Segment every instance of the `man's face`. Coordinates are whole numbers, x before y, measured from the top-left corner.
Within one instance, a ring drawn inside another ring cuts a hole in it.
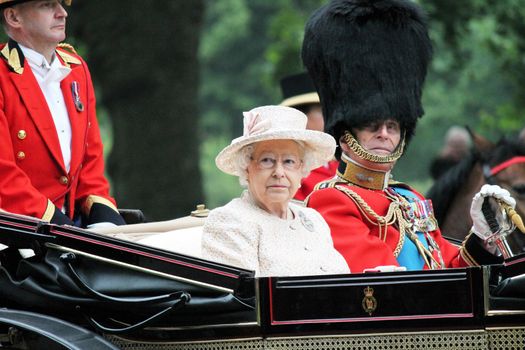
[[[383,156],[392,154],[400,142],[401,136],[400,126],[398,122],[389,118],[388,120],[380,122],[375,122],[361,128],[352,130],[355,136],[360,145],[370,153]]]
[[[62,1],[56,0],[35,0],[15,5],[7,10],[13,11],[12,15],[17,17],[16,23],[25,42],[33,47],[38,47],[44,45],[55,45],[64,40],[66,36],[65,32],[67,13],[62,5]]]
[[[367,151],[372,154],[380,156],[387,156],[393,154],[401,140],[401,129],[399,123],[392,119],[388,119],[380,122],[375,122],[360,128],[354,128],[352,132],[359,144]],[[345,154],[357,162],[372,170],[385,171],[391,170],[395,163],[395,161],[388,163],[378,163],[363,159],[357,155],[342,141],[340,144]]]
[[[322,112],[322,109],[320,104],[314,104],[316,105],[312,105],[306,114],[308,119],[307,122],[306,129],[319,131],[323,132],[324,130],[324,120]]]

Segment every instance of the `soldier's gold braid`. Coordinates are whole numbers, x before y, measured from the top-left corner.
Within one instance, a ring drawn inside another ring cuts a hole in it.
[[[407,230],[407,223],[404,218],[401,210],[399,206],[400,205],[396,203],[395,210],[399,228],[399,240],[397,245],[393,252],[393,255],[397,258],[399,255],[401,251],[405,241],[405,234]],[[390,206],[391,206],[396,202],[392,202]]]
[[[353,200],[361,214],[366,218],[368,222],[374,225],[379,226],[379,237],[382,241],[386,241],[386,231],[388,226],[393,224],[397,221],[397,217],[396,208],[398,208],[398,204],[393,201],[390,205],[387,214],[383,216],[378,215],[368,204],[363,198],[353,191],[343,186],[337,185],[334,187],[346,194],[351,200]]]
[[[392,201],[385,216],[381,216],[374,211],[363,198],[353,191],[345,187],[336,184],[336,188],[347,195],[355,203],[359,210],[367,220],[369,222],[374,225],[379,226],[379,237],[382,241],[386,241],[386,235],[387,227],[397,222],[399,231],[399,240],[392,254],[397,258],[400,253],[405,241],[405,234],[407,230],[408,224],[404,218],[398,202]],[[375,222],[371,219],[375,219]]]
[[[362,159],[377,163],[390,163],[400,158],[403,153],[404,149],[405,141],[405,134],[402,135],[402,139],[400,143],[392,154],[388,155],[379,155],[373,154],[369,152],[363,148],[349,131],[345,131],[343,139],[353,152]]]
[[[386,241],[386,232],[388,226],[397,223],[399,234],[399,240],[392,254],[397,258],[401,251],[405,241],[405,236],[408,235],[410,240],[413,242],[428,267],[432,269],[432,265],[429,259],[430,259],[438,266],[442,265],[433,257],[431,252],[420,242],[416,234],[411,231],[411,223],[404,217],[399,200],[390,196],[386,196],[392,201],[385,216],[381,216],[374,211],[363,198],[353,191],[340,185],[335,185],[335,188],[344,193],[355,203],[358,209],[368,222],[379,227],[379,237],[382,241]]]

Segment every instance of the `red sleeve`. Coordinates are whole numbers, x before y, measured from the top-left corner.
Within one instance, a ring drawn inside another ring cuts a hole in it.
[[[471,265],[465,261],[463,257],[460,253],[460,247],[455,245],[443,238],[439,229],[431,233],[434,239],[440,248],[444,263],[447,268],[465,267]]]

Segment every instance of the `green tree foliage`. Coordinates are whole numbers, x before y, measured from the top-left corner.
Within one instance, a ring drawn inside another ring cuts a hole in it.
[[[492,92],[499,98],[498,103],[492,105],[492,109],[479,110],[477,114],[481,120],[479,127],[484,132],[491,134],[495,130],[499,133],[507,133],[516,131],[525,126],[525,115],[522,111],[525,103],[525,87],[522,83],[525,77],[525,38],[523,34],[525,30],[525,0],[492,1],[472,0],[455,1],[451,0],[434,1],[424,0],[423,5],[429,12],[434,23],[440,26],[440,33],[444,51],[448,50],[451,54],[455,63],[450,65],[451,70],[462,72],[473,80],[484,78],[483,85],[491,85],[484,89],[477,86],[477,92],[483,90],[482,94],[473,93],[481,100],[485,100],[483,93]],[[470,64],[472,59],[477,60],[477,65]]]
[[[319,0],[304,0],[300,1],[282,1],[280,9],[273,19],[269,29],[269,33],[271,41],[266,50],[266,57],[272,65],[272,78],[275,86],[282,77],[292,74],[304,71],[304,68],[300,56],[301,47],[303,39],[306,20],[314,10],[322,5],[327,1]]]

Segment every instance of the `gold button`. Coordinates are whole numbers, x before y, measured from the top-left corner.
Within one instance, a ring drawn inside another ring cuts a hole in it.
[[[17,134],[17,137],[21,140],[25,139],[27,135],[25,130],[19,130]]]
[[[17,154],[17,158],[20,160],[24,159],[25,157],[25,152],[21,151],[20,150]]]
[[[69,181],[70,180],[66,177],[68,176],[61,176],[59,179],[60,183],[64,185],[67,185]]]

